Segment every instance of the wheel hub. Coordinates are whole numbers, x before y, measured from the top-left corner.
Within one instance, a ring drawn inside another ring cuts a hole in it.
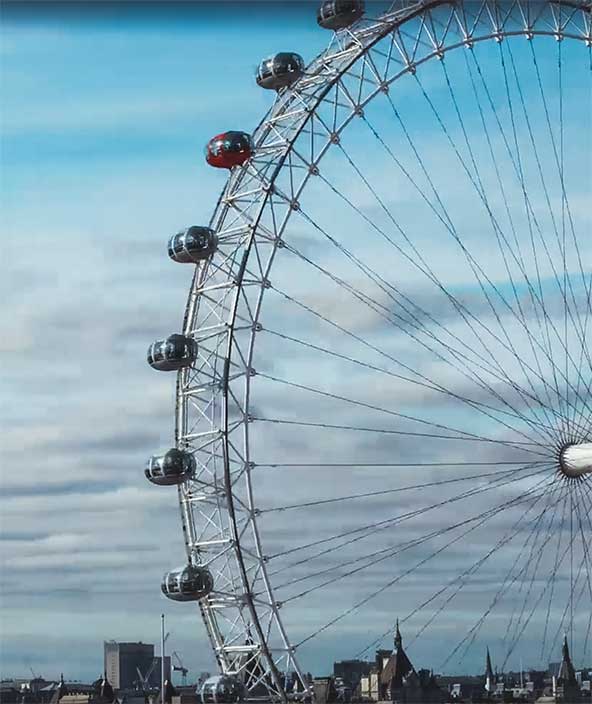
[[[592,442],[573,444],[566,445],[561,451],[559,460],[560,470],[566,477],[573,478],[580,478],[587,474],[592,473]]]

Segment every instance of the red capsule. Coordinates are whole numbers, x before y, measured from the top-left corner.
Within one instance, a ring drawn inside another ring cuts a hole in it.
[[[231,169],[235,166],[242,165],[252,157],[254,149],[252,139],[248,133],[237,131],[229,131],[224,133],[217,135],[210,140],[206,147],[206,159],[207,163],[214,167]]]

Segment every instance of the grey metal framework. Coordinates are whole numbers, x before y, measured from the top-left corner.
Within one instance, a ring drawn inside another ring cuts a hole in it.
[[[265,293],[274,286],[272,267],[277,253],[285,246],[284,233],[291,216],[300,210],[299,200],[310,179],[317,178],[324,155],[340,143],[340,135],[377,95],[388,92],[393,83],[422,64],[458,48],[469,49],[478,42],[501,41],[507,37],[544,35],[592,44],[590,2],[524,2],[421,0],[417,2],[398,2],[382,17],[362,19],[351,28],[334,34],[326,51],[309,64],[300,80],[280,93],[253,135],[255,155],[246,165],[232,170],[210,223],[219,243],[216,252],[196,267],[184,318],[182,333],[197,343],[197,359],[192,366],[179,371],[177,380],[176,447],[194,454],[197,467],[193,479],[178,487],[184,536],[191,563],[207,566],[213,575],[214,590],[198,603],[221,673],[238,675],[251,693],[265,688],[273,699],[288,700],[281,672],[296,672],[302,692],[310,687],[298,662],[298,653],[282,623],[282,604],[275,598],[260,535],[257,504],[251,477],[254,467],[249,444],[251,381],[257,374],[254,359],[255,342],[261,330],[259,317]]]

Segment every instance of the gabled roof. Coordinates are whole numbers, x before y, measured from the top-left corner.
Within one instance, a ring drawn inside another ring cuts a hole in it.
[[[415,672],[413,666],[403,648],[401,634],[397,620],[394,643],[395,647],[388,661],[382,671],[380,677],[381,684],[389,686],[393,684],[394,687],[402,687],[405,679]]]
[[[408,676],[414,672],[413,665],[402,648],[398,651],[394,651],[382,671],[380,678],[382,684],[390,685],[393,681],[394,686],[399,687],[403,686],[403,682]]]
[[[51,682],[37,691],[42,692],[49,692],[53,691],[58,688],[58,683],[56,682]]]

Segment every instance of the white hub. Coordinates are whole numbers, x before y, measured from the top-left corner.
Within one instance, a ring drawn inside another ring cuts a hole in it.
[[[592,442],[586,443],[567,445],[562,451],[560,457],[560,464],[562,472],[569,477],[576,478],[592,472]]]

